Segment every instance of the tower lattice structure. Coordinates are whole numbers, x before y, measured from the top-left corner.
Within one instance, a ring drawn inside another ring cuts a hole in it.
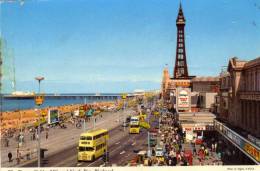
[[[186,57],[185,44],[185,34],[184,30],[185,24],[185,19],[182,8],[181,3],[180,5],[178,15],[176,20],[177,32],[177,41],[176,52],[176,56],[174,72],[174,77],[175,79],[182,78],[184,79],[189,77],[188,72]]]

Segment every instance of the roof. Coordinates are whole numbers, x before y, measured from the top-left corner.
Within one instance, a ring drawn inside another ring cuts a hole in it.
[[[215,77],[210,76],[206,77],[196,77],[192,79],[192,82],[215,82],[219,81],[219,76]]]
[[[176,21],[177,24],[185,24],[185,18],[183,12],[181,2],[180,5],[177,18]]]
[[[236,57],[234,57],[229,60],[228,69],[226,69],[230,72],[232,70],[242,70],[244,66],[247,62],[248,61],[240,60]]]
[[[257,66],[260,66],[260,57],[257,58],[246,63],[245,62],[244,68],[247,68],[245,69]]]
[[[106,129],[97,129],[95,130],[88,131],[79,135],[82,136],[86,136],[91,135],[91,136],[95,135],[105,132],[109,131]]]

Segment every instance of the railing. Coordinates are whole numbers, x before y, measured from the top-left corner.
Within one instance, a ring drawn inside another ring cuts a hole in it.
[[[233,144],[238,148],[246,155],[251,159],[257,164],[260,165],[260,148],[255,144],[254,144],[248,140],[241,136],[237,133],[231,129],[229,128],[224,124],[214,119],[214,126],[215,130],[216,130]]]
[[[21,154],[19,158],[18,159],[16,155],[13,155],[15,156],[11,159],[13,160],[10,162],[8,160],[4,161],[2,161],[2,167],[17,167],[24,164],[28,162],[28,163],[34,161],[32,160],[37,159],[38,155],[36,154],[38,154],[36,148],[35,150],[29,151],[25,150],[27,151],[20,151]]]

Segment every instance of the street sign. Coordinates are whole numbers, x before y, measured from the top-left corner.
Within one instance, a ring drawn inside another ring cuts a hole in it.
[[[44,96],[42,95],[38,95],[36,96],[35,97],[35,104],[37,105],[41,105],[42,104],[44,100]]]

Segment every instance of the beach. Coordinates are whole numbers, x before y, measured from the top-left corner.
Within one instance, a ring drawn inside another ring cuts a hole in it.
[[[72,105],[68,105],[53,107],[48,107],[41,109],[29,109],[23,110],[7,111],[2,113],[1,130],[1,134],[4,130],[12,128],[17,129],[32,126],[37,122],[39,112],[45,119],[47,119],[47,115],[49,110],[54,109],[58,109],[61,115],[65,113],[71,113],[76,110],[78,110],[81,105],[82,107],[82,104],[70,104]],[[100,109],[115,105],[114,104],[113,100],[108,102],[98,102],[87,104],[92,106],[92,108],[96,109]]]

